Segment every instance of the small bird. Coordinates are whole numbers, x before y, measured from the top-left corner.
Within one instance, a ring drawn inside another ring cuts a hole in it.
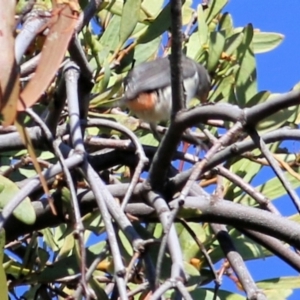
[[[143,63],[133,68],[128,74],[124,80],[124,87],[125,93],[122,101],[136,116],[144,121],[149,123],[152,130],[156,138],[158,138],[156,128],[157,123],[170,119],[172,109],[171,84],[171,79],[170,56],[162,58],[158,58],[153,61]],[[186,105],[187,107],[191,99],[195,98],[199,99],[202,103],[206,101],[211,87],[210,77],[207,71],[202,65],[183,55],[182,59],[183,81]]]

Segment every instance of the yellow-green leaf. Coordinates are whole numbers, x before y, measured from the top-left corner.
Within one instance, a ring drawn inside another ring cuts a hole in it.
[[[219,32],[212,32],[210,36],[209,54],[208,61],[208,65],[207,67],[210,72],[214,71],[217,66],[222,53],[224,48],[225,43],[225,39],[223,35]]]
[[[225,6],[227,4],[228,0],[220,0],[216,1],[210,1],[209,7],[206,13],[206,23],[209,24],[221,11]]]
[[[224,50],[227,55],[232,55],[234,52],[239,46],[242,43],[244,35],[243,32],[239,32],[241,33],[236,33],[232,35],[228,38],[226,40]]]
[[[4,249],[5,243],[5,230],[2,228],[0,231],[0,298],[4,300],[7,299],[8,299],[8,292],[6,276],[3,266]]]
[[[255,54],[260,53],[262,53],[270,51],[274,49],[278,46],[280,45],[284,38],[284,35],[278,33],[268,32],[264,32],[254,31],[253,42],[253,50]]]
[[[243,29],[244,39],[240,46],[237,48],[238,53],[237,57],[240,68],[237,74],[236,79],[236,91],[238,103],[243,108],[249,100],[257,93],[256,63],[254,55],[252,48],[253,28],[251,24],[250,24]]]
[[[120,25],[119,38],[120,48],[130,36],[135,28],[138,22],[141,5],[141,0],[126,0],[123,7]]]
[[[14,216],[19,220],[25,223],[26,224],[32,224],[36,221],[36,216],[35,211],[29,198],[27,196],[16,208],[13,213]],[[19,191],[19,189],[16,184],[7,178],[1,175],[0,176],[0,207],[2,210]]]
[[[232,35],[234,29],[233,24],[232,16],[228,13],[224,13],[221,18],[219,22],[219,30],[221,31],[225,31],[225,36],[229,36]]]
[[[197,11],[198,17],[198,32],[200,43],[198,46],[198,47],[202,47],[203,45],[207,43],[208,39],[208,27],[205,21],[205,16],[202,5],[198,5]]]
[[[147,43],[153,40],[161,35],[169,28],[171,23],[170,8],[170,4],[167,4],[164,8],[159,14],[156,18],[146,29],[144,33],[140,35],[141,36],[137,39],[137,43],[140,44]]]

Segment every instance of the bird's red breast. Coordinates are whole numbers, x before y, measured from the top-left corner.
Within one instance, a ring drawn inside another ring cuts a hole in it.
[[[154,92],[148,92],[150,93],[145,92],[144,93],[140,93],[135,99],[132,99],[126,102],[127,107],[134,112],[150,111],[154,110],[156,104],[157,98],[157,94]]]

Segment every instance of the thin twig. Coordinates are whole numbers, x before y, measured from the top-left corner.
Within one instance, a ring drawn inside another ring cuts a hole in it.
[[[179,218],[179,220],[184,227],[188,232],[197,244],[205,258],[210,269],[213,275],[214,275],[215,281],[216,286],[220,286],[220,281],[219,281],[217,273],[215,269],[212,261],[204,245],[197,236],[196,234],[186,221],[182,218]]]
[[[199,162],[194,166],[191,174],[185,186],[181,192],[181,194],[179,198],[179,201],[184,201],[184,200],[188,194],[193,184],[198,178],[199,176],[202,172],[207,163],[215,154],[219,149],[221,146],[225,146],[229,144],[239,133],[243,128],[242,124],[238,121],[234,126],[215,143],[206,154],[203,159],[203,160]]]
[[[243,288],[247,295],[247,299],[257,299],[259,294],[259,299],[267,299],[263,293],[258,289],[241,256],[235,248],[230,236],[227,231],[226,227],[224,225],[216,224],[210,224],[219,242],[220,246],[232,268],[237,276]]]
[[[106,230],[109,243],[112,254],[114,265],[115,274],[114,275],[115,280],[118,287],[118,291],[122,300],[128,299],[125,281],[124,277],[126,273],[126,270],[121,257],[122,257],[117,240],[115,234],[113,226],[109,212],[107,208],[106,199],[105,193],[102,191],[106,189],[104,184],[98,175],[86,160],[85,161],[81,169],[84,175],[89,183],[92,190],[95,196],[96,201],[98,205]]]
[[[124,210],[130,198],[135,187],[139,180],[141,174],[145,166],[149,161],[145,154],[144,150],[137,138],[133,133],[133,132],[121,124],[105,119],[89,119],[88,123],[88,126],[101,126],[105,127],[112,128],[119,131],[128,136],[134,145],[136,149],[136,152],[139,158],[139,161],[131,181],[130,185],[122,202],[121,208]]]
[[[83,144],[83,140],[81,132],[80,123],[79,107],[78,90],[78,81],[80,73],[78,68],[75,64],[71,62],[64,67],[64,75],[66,84],[66,88],[68,103],[68,110],[70,117],[70,126],[71,138],[73,146],[76,151],[80,153],[84,153],[85,149]],[[78,244],[80,251],[81,258],[80,262],[81,276],[81,283],[83,287],[85,296],[89,296],[89,291],[86,276],[86,254],[84,242],[84,227],[83,223],[81,219],[81,215],[76,192],[72,177],[69,171],[66,174],[69,182],[69,186],[72,197],[71,198],[72,207],[74,211],[75,223],[75,230],[78,237]]]
[[[254,128],[249,128],[251,129],[248,129],[249,134],[256,145],[260,150],[267,160],[269,164],[287,192],[291,198],[295,206],[299,213],[300,213],[300,199],[297,194],[292,187],[290,183],[285,177],[284,173],[283,172],[280,168],[276,160],[262,139]]]
[[[167,245],[168,237],[169,239],[169,234],[171,229],[174,224],[173,223],[179,210],[179,207],[177,207],[171,212],[170,212],[167,226],[164,229],[164,235],[161,241],[159,250],[157,258],[156,270],[156,274],[155,277],[156,278],[155,282],[155,286],[158,287],[159,285],[160,275],[163,264],[163,259],[165,254],[165,250]]]
[[[276,207],[272,204],[271,200],[266,197],[249,184],[242,179],[242,178],[235,174],[231,172],[227,169],[221,166],[219,166],[214,169],[222,176],[223,176],[239,187],[251,197],[258,203],[260,204],[260,206],[275,214],[280,215],[282,215],[281,214]]]
[[[86,273],[86,281],[88,282],[92,276],[93,272],[94,272],[98,265],[103,259],[104,256],[107,249],[106,248],[108,247],[105,247],[102,251],[92,263],[88,269]],[[79,285],[76,290],[73,296],[75,298],[73,299],[78,299],[82,293],[83,289],[83,286],[81,285]]]

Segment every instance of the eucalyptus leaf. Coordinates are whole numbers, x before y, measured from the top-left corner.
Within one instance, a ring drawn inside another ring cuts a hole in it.
[[[268,91],[261,91],[259,92],[250,99],[247,103],[247,107],[251,107],[257,104],[265,102],[270,96],[272,94]]]
[[[149,26],[145,29],[144,33],[139,36],[137,40],[137,44],[142,44],[147,43],[157,38],[163,34],[171,25],[170,6],[169,2],[159,14],[155,19],[153,22],[151,22]]]
[[[267,299],[278,300],[284,300],[288,299],[289,296],[292,295],[293,291],[292,289],[267,289],[263,290],[263,291],[265,295],[266,295]]]
[[[121,22],[121,17],[114,15],[111,19],[108,26],[101,37],[99,41],[100,43],[102,48],[106,48],[113,53],[118,46],[120,42],[120,39],[118,34],[115,33],[119,31],[119,30]]]
[[[215,70],[221,57],[221,55],[223,51],[225,43],[225,39],[222,33],[218,32],[212,32],[210,36],[209,52],[208,63],[207,68],[209,72],[211,72]]]
[[[206,10],[206,23],[209,24],[222,10],[226,5],[228,2],[228,0],[219,0],[215,1],[210,1],[208,10]]]
[[[263,194],[264,196],[272,201],[277,199],[285,195],[286,195],[286,191],[277,177],[273,177],[262,184],[255,187],[255,189]],[[285,176],[291,185],[293,189],[296,189],[300,187],[300,181],[289,173],[285,171]],[[254,205],[255,203],[253,199],[249,196],[245,195],[240,199],[240,203],[247,205]],[[295,171],[299,173],[299,169]]]
[[[201,42],[199,38],[199,33],[197,32],[195,32],[191,34],[188,41],[185,45],[186,49],[186,54],[187,56],[196,60],[196,59],[203,50],[204,52],[204,49],[200,47]]]
[[[0,208],[2,209],[20,192],[19,189],[16,184],[7,178],[1,175],[0,176]],[[30,197],[26,197],[15,209],[12,214],[19,220],[24,223],[29,225],[34,223],[36,220],[36,216],[34,208],[29,198]]]
[[[161,11],[158,15],[150,24],[145,30],[146,31],[137,38],[137,42],[138,44],[142,44],[147,43],[161,36],[164,32],[170,28],[171,24],[171,18],[170,3],[168,3]],[[190,7],[192,1],[187,1],[183,4],[182,13],[182,24],[185,25],[189,23],[187,22],[190,22],[193,10]]]
[[[198,245],[182,224],[178,223],[177,225],[176,223],[176,230],[182,250],[183,250],[183,255],[184,261],[189,262],[192,258],[197,257],[200,253],[201,252]],[[197,237],[201,242],[201,243],[205,244],[207,238],[206,233],[204,229],[202,224],[192,222],[188,222],[188,225],[197,236]]]
[[[109,298],[107,294],[103,288],[102,289],[101,285],[98,280],[96,280],[93,276],[89,281],[89,283],[94,292],[97,297],[97,299],[105,300],[109,300]]]
[[[119,73],[123,73],[129,71],[133,67],[133,63],[134,61],[134,65],[138,65],[143,62],[150,60],[153,60],[157,54],[161,41],[161,37],[159,37],[147,43],[143,44],[139,44],[133,49],[123,58],[119,67],[115,70]]]
[[[192,291],[190,292],[192,299],[197,299],[214,300],[221,300],[221,298],[219,296],[215,297],[215,292],[204,288],[199,288]],[[174,299],[175,299],[174,297],[175,295],[171,298]]]
[[[197,9],[198,21],[198,34],[200,43],[199,43],[198,47],[202,47],[204,45],[208,42],[208,27],[205,21],[205,14],[202,5],[198,5]]]
[[[104,72],[104,76],[100,82],[99,85],[100,85],[99,88],[99,92],[101,92],[105,90],[108,86],[111,76],[111,72],[110,67],[108,61],[105,61],[104,66],[103,64]]]
[[[236,33],[227,38],[225,43],[224,52],[229,56],[233,54],[240,45],[242,43],[244,36],[243,32],[239,32],[241,33]]]
[[[285,124],[289,122],[294,124],[297,120],[298,116],[300,112],[300,105],[296,105],[298,106],[291,106],[284,109],[282,109],[271,115],[267,117],[260,122],[258,123],[257,128],[261,134],[268,131],[277,129],[281,127]],[[274,98],[279,94],[271,94],[268,98],[267,100],[272,100],[272,98]]]
[[[288,276],[286,277],[281,277],[268,279],[261,281],[257,282],[257,286],[265,290],[266,289],[300,289],[300,280],[299,276]]]
[[[112,13],[113,14],[118,16],[122,16],[124,1],[125,0],[115,0],[113,1],[107,0],[103,1],[102,1],[101,5],[102,9],[100,12],[105,10]],[[154,14],[150,16],[146,14],[144,10],[140,10],[138,16],[138,21],[141,22],[147,22],[148,19],[152,19],[153,18],[155,14]]]
[[[8,299],[8,288],[6,276],[3,266],[4,251],[5,243],[5,231],[2,227],[0,230],[0,296],[2,300]]]
[[[119,36],[120,47],[123,45],[133,32],[138,22],[140,13],[141,5],[141,0],[125,0],[124,3],[121,18]]]
[[[237,175],[241,178],[246,182],[250,184],[254,178],[258,173],[261,170],[262,166],[248,159],[241,159],[231,165],[230,167],[230,171]],[[244,191],[229,180],[227,178],[224,183],[226,191],[226,198],[231,200],[234,201],[240,201],[239,196],[244,195]]]
[[[219,31],[225,31],[225,36],[227,37],[232,35],[234,30],[233,24],[233,20],[231,14],[227,13],[222,14],[222,15],[219,21]]]
[[[282,42],[284,38],[284,36],[283,35],[278,33],[266,32],[254,31],[253,42],[253,50],[255,54],[267,52],[272,50],[279,46]]]
[[[236,92],[239,106],[244,107],[247,103],[257,92],[256,64],[254,55],[252,47],[253,31],[253,26],[250,24],[243,29],[244,39],[240,46],[238,47],[237,51],[237,55],[238,63],[240,64],[240,68],[236,76],[237,77],[236,82]]]

